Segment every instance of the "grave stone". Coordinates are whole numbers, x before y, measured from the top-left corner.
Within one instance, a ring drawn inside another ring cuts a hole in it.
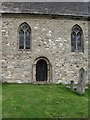
[[[85,93],[85,82],[86,72],[82,67],[79,71],[79,76],[77,88],[77,93],[81,95]]]
[[[70,87],[73,92],[74,89],[74,81],[72,79],[70,82]]]

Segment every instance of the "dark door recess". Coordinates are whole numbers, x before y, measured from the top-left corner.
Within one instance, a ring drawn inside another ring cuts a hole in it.
[[[36,81],[47,81],[47,64],[45,60],[39,60],[36,65]]]

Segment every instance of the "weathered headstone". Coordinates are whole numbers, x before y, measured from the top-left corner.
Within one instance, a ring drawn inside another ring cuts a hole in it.
[[[85,81],[86,77],[85,79],[86,75],[86,72],[82,67],[79,72],[79,76],[77,88],[77,93],[81,95],[85,93]]]
[[[70,84],[70,88],[73,92],[74,88],[74,82],[75,81],[71,80]]]

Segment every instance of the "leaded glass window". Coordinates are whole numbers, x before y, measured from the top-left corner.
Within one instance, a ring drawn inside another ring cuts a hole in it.
[[[25,42],[26,46],[25,47],[26,49],[30,49],[30,33],[31,32],[27,31],[25,33]]]
[[[19,49],[24,49],[24,32],[21,30],[19,33]]]
[[[21,24],[19,31],[19,49],[30,49],[30,41],[31,29],[27,23],[22,23],[24,24]]]
[[[75,32],[72,32],[71,37],[72,40],[71,41],[72,52],[74,52],[76,48],[76,36]]]
[[[83,41],[83,36],[82,29],[77,25],[76,25],[72,28],[71,39],[71,51],[73,52],[77,51],[82,52],[84,52]]]

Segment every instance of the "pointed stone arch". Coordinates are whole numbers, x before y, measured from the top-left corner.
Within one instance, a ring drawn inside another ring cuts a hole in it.
[[[20,24],[18,28],[18,32],[22,29],[25,24],[31,32],[31,26],[26,22],[24,22]]]

